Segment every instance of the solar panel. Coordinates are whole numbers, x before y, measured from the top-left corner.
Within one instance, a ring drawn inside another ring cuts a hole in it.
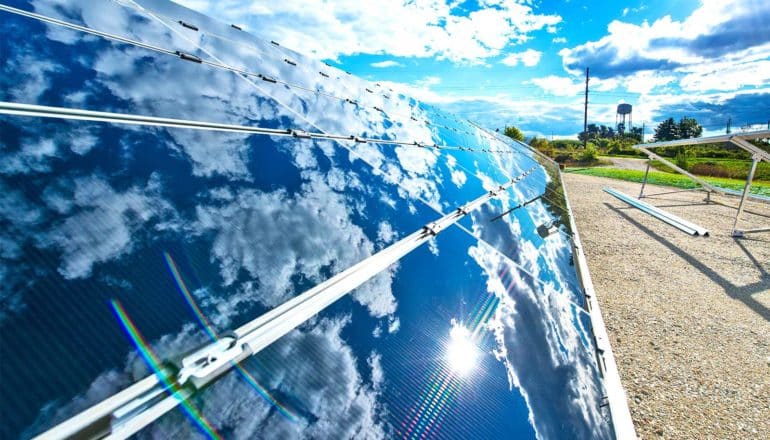
[[[0,391],[0,433],[2,438],[33,437],[63,422],[79,427],[85,411],[126,389],[142,392],[86,424],[93,436],[137,427],[139,437],[311,438],[392,437],[425,438],[609,438],[615,436],[592,316],[573,254],[574,231],[556,166],[527,147],[378,84],[370,82],[167,1],[44,1],[4,3],[0,28],[0,155],[0,280]]]

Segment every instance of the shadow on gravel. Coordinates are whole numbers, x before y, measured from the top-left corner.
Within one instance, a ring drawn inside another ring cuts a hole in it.
[[[751,296],[756,294],[766,292],[770,284],[767,271],[740,241],[736,240],[743,251],[756,266],[760,268],[762,276],[760,281],[743,286],[737,286],[733,284],[717,272],[704,264],[696,258],[684,251],[675,244],[660,236],[631,217],[625,212],[605,202],[606,207],[614,212],[646,234],[660,243],[705,275],[725,290],[727,295],[742,302],[753,311],[770,323],[770,310]]]

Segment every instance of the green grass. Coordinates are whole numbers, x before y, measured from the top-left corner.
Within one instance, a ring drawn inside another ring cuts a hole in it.
[[[641,183],[644,177],[644,171],[620,169],[614,168],[583,168],[579,169],[568,169],[567,172],[579,174],[610,178]],[[697,184],[685,176],[678,174],[667,173],[655,171],[650,171],[648,178],[648,183],[658,185],[669,186],[686,189],[699,187]],[[734,190],[742,190],[746,182],[734,179],[707,177],[703,177],[703,180],[715,186],[721,187]],[[751,193],[766,196],[770,196],[770,183],[766,182],[753,182],[751,189]]]
[[[711,164],[715,165],[724,177],[729,177],[737,179],[745,179],[748,173],[751,164],[751,160],[743,159],[719,158],[696,157],[689,159],[688,170],[697,174],[701,174],[697,168],[694,171],[692,168],[697,165],[704,165]],[[762,161],[758,164],[754,179],[756,181],[770,181],[770,163]],[[669,172],[674,171],[657,160],[652,162],[653,167],[664,172]],[[674,162],[673,158],[669,159]]]

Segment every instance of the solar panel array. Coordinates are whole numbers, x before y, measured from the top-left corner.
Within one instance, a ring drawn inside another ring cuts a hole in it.
[[[149,380],[162,390],[99,421],[101,430],[130,426],[144,406],[166,399],[174,409],[138,431],[141,437],[309,438],[394,437],[423,438],[608,438],[614,436],[586,299],[574,266],[570,218],[557,167],[527,147],[418,101],[384,85],[370,82],[167,1],[37,1],[7,2],[0,8],[0,156],[0,342],[0,438],[31,437],[47,430],[139,381]],[[240,328],[282,310],[291,310],[273,322],[283,330],[253,354],[222,365],[227,372],[201,387],[179,377],[222,360],[190,354],[200,348],[220,356],[244,342]],[[328,280],[337,280],[358,264],[369,281],[327,303],[292,301]],[[298,305],[306,308],[307,317],[295,318]],[[200,359],[192,370],[183,359]],[[409,237],[417,237],[410,248],[401,247]]]

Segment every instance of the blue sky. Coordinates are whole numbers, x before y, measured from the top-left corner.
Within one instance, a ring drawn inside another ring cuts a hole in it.
[[[634,106],[633,120],[636,125],[646,124],[648,135],[656,124],[667,117],[695,116],[710,134],[722,132],[729,117],[734,127],[770,121],[770,2],[763,0],[653,0],[627,2],[571,0],[563,2],[543,2],[524,0],[418,1],[292,0],[266,3],[249,0],[182,0],[182,4],[228,22],[238,23],[262,38],[275,40],[301,53],[324,59],[365,78],[389,83],[396,88],[491,128],[514,123],[528,135],[571,137],[582,129],[582,99],[584,67],[592,68],[590,122],[614,124],[616,104],[626,101]]]

